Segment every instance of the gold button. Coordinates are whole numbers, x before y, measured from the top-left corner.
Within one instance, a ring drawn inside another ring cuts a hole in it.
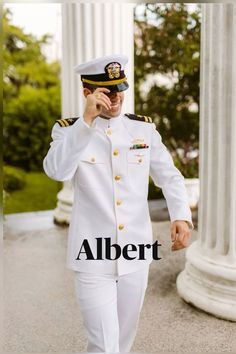
[[[117,175],[115,177],[116,182],[117,180],[118,182],[121,178],[121,176]]]
[[[120,229],[118,230],[123,230],[124,229],[124,225],[122,224],[120,224],[118,228]]]
[[[115,150],[114,150],[113,154],[114,156],[118,156],[119,155],[119,151],[117,149]]]
[[[95,158],[93,156],[91,159],[91,162],[95,162]]]
[[[107,135],[111,135],[112,134],[112,130],[111,129],[107,129]]]
[[[121,205],[122,204],[122,200],[118,199],[117,199],[116,203],[117,205]]]

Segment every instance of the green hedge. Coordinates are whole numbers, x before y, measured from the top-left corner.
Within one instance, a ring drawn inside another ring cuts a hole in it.
[[[161,189],[155,186],[153,182],[150,177],[149,181],[149,185],[148,200],[163,199],[164,197]]]
[[[55,103],[55,97],[60,97],[59,88],[39,89],[35,89],[29,86],[24,86],[21,89],[18,97],[12,99],[10,103],[5,106],[4,111],[4,123],[3,138],[4,144],[3,155],[5,163],[14,166],[20,167],[28,171],[43,171],[42,162],[49,148],[49,144],[51,140],[51,130],[56,119],[60,118],[60,101]]]
[[[6,192],[10,192],[22,189],[25,185],[25,173],[22,169],[10,166],[3,166],[3,187]]]

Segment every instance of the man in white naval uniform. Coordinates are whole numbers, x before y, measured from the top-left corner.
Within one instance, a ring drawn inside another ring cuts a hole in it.
[[[95,59],[74,68],[80,74],[83,85],[83,92],[86,99],[83,117],[58,120],[53,127],[50,148],[43,162],[44,170],[49,177],[58,181],[71,180],[74,190],[74,199],[68,238],[67,259],[67,267],[75,271],[75,280],[76,292],[88,338],[87,352],[126,353],[130,351],[133,343],[148,281],[149,266],[152,260],[151,248],[145,247],[145,255],[143,259],[138,252],[140,245],[152,244],[152,232],[147,199],[149,174],[157,186],[161,187],[167,202],[171,223],[172,251],[187,247],[190,231],[193,226],[183,176],[174,165],[171,156],[162,142],[161,137],[150,118],[121,113],[124,91],[129,87],[123,70],[128,58],[122,54]],[[105,239],[110,241],[110,257],[107,257]],[[126,257],[121,250],[126,249]],[[119,255],[118,246],[121,251]]]

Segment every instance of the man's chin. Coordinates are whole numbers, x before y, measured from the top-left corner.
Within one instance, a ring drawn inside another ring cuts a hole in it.
[[[110,118],[118,117],[120,115],[121,111],[121,109],[120,109],[116,111],[107,111],[102,113],[103,116],[109,119]]]

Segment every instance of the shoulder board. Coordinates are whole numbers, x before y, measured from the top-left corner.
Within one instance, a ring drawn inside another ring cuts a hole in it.
[[[125,116],[126,116],[130,119],[134,120],[141,121],[149,123],[152,123],[152,118],[150,117],[140,115],[132,114],[127,114],[129,113],[125,114]]]
[[[77,120],[78,119],[80,118],[78,117],[74,118],[60,119],[56,120],[56,124],[57,122],[61,127],[65,127],[73,125]]]

